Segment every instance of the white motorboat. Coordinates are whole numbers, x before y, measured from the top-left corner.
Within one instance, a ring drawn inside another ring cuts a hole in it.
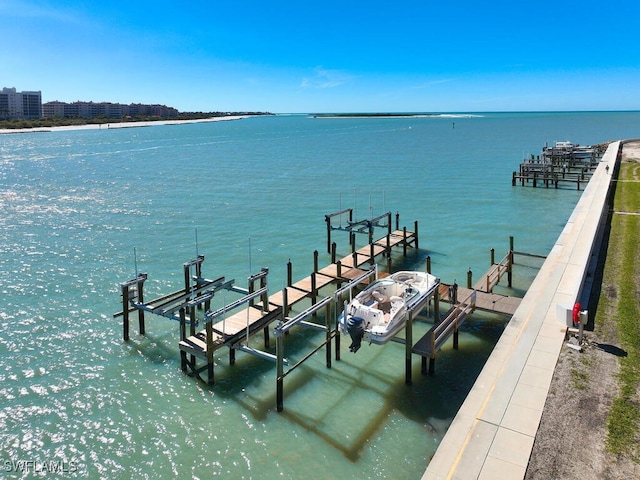
[[[439,278],[427,273],[416,271],[400,271],[389,276],[375,281],[349,302],[345,302],[344,310],[338,319],[338,328],[343,335],[349,334],[353,340],[349,350],[355,353],[360,347],[363,339],[375,344],[385,344],[399,332],[404,326],[409,312],[424,299],[433,294],[440,284]]]

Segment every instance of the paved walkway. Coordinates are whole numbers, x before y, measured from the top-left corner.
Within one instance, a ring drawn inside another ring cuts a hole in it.
[[[594,247],[597,243],[598,228],[605,219],[606,200],[620,142],[610,144],[560,236],[501,337],[446,434],[423,476],[423,480],[447,479],[470,480],[522,480],[525,473],[557,360],[565,339],[567,314],[570,321],[573,306],[580,295]]]

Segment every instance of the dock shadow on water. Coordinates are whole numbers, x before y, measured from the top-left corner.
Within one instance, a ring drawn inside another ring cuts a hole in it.
[[[174,345],[176,334],[169,324],[164,331],[133,339],[132,351],[153,363],[162,364],[184,378],[184,383],[191,383],[195,392],[200,391],[212,397],[216,404],[232,403],[245,415],[260,423],[291,422],[293,430],[304,430],[355,465],[364,460],[374,444],[388,443],[387,436],[402,435],[393,424],[408,424],[414,435],[421,435],[434,447],[425,454],[431,456],[467,395],[507,322],[505,316],[476,312],[460,331],[459,350],[454,350],[449,340],[438,354],[434,376],[420,373],[420,356],[414,355],[412,361],[412,385],[405,385],[405,346],[394,342],[381,346],[365,344],[356,354],[349,353],[343,337],[340,362],[335,360],[335,345],[332,341],[332,368],[326,368],[325,349],[320,349],[295,371],[286,377],[284,384],[284,412],[276,412],[276,370],[273,362],[237,351],[236,364],[230,365],[227,348],[216,351],[213,387],[180,372],[179,351]],[[285,357],[294,364],[322,341],[324,333],[299,326],[285,337]],[[414,340],[423,335],[431,326],[432,317],[422,313],[414,324]],[[265,349],[259,336],[251,340],[254,347]],[[267,351],[275,354],[275,341]],[[401,449],[402,442],[398,442],[393,448]]]
[[[398,416],[415,425],[417,429],[438,444],[466,397],[504,327],[505,319],[498,316],[487,315],[484,319],[478,316],[478,322],[461,331],[459,351],[454,350],[450,344],[445,345],[438,357],[438,364],[435,375],[421,375],[419,356],[414,356],[412,364],[412,385],[405,385],[404,357],[405,347],[394,342],[383,346],[365,345],[355,354],[342,350],[342,361],[334,362],[331,370],[317,362],[311,362],[292,374],[285,384],[285,407],[282,416],[315,435],[331,447],[339,451],[351,462],[356,463],[364,457],[369,446],[386,435],[386,431]],[[430,324],[421,325],[425,331]]]

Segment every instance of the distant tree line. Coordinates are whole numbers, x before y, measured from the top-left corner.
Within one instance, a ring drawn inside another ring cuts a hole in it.
[[[103,116],[84,118],[77,117],[73,118],[55,117],[51,117],[36,119],[20,119],[0,120],[0,129],[18,129],[41,128],[61,126],[69,126],[99,124],[108,124],[132,122],[166,121],[169,118],[164,117],[144,115],[137,115],[135,116],[128,116],[121,118],[115,118]],[[267,112],[181,112],[176,116],[171,118],[171,120],[193,120],[229,116],[268,115],[273,115]]]

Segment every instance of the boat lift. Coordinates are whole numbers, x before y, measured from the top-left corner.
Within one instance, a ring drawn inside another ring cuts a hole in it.
[[[324,346],[326,346],[326,367],[331,369],[331,339],[336,337],[336,360],[340,360],[339,347],[339,334],[336,326],[338,313],[341,309],[343,295],[348,292],[351,296],[351,290],[362,283],[371,279],[371,277],[377,278],[377,267],[375,263],[371,268],[361,275],[350,281],[344,286],[336,290],[332,296],[326,297],[292,318],[286,318],[274,328],[274,335],[276,339],[276,383],[277,411],[282,412],[283,405],[284,378]],[[326,339],[318,345],[301,359],[285,371],[283,366],[289,362],[284,356],[285,351],[284,336],[290,329],[299,325],[326,331]],[[325,308],[325,325],[306,320]],[[333,306],[333,317],[332,314],[332,304]]]

